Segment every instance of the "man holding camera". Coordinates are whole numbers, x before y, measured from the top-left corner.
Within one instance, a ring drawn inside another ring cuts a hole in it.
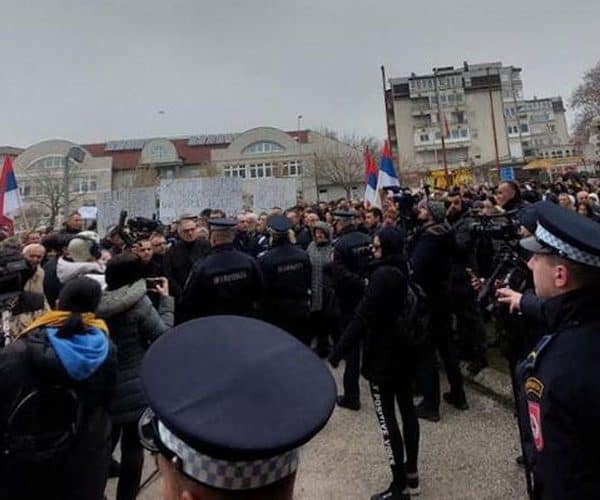
[[[600,230],[596,223],[549,202],[542,202],[538,209],[539,218],[535,236],[522,240],[521,245],[534,254],[528,264],[533,273],[536,295],[543,301],[541,308],[548,334],[544,335],[530,354],[518,367],[519,399],[519,416],[522,426],[530,430],[523,443],[532,482],[533,499],[578,498],[600,498],[600,453],[600,431],[597,424],[600,420],[600,312],[597,303],[600,286]],[[511,310],[520,310],[523,306],[523,295],[503,293],[500,300],[508,304]]]

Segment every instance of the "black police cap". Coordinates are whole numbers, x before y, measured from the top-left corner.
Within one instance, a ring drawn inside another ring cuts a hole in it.
[[[353,219],[357,217],[357,213],[355,211],[343,210],[333,211],[332,215],[337,218],[340,219],[346,220]]]
[[[553,253],[578,263],[594,267],[600,267],[600,224],[575,212],[545,200],[535,205],[538,216],[538,225],[534,236],[520,241],[521,245],[526,249],[534,253]]]
[[[214,231],[221,231],[232,230],[236,227],[237,223],[235,220],[226,218],[217,218],[215,219],[210,219],[209,222],[210,228]]]
[[[272,215],[267,220],[267,227],[274,232],[279,233],[285,233],[292,228],[292,225],[288,218],[282,215]]]
[[[210,486],[232,490],[241,490],[264,486],[293,473],[298,464],[298,448],[307,442],[327,423],[335,405],[336,387],[330,372],[312,351],[286,332],[270,324],[254,319],[235,316],[212,316],[184,323],[160,337],[149,349],[142,364],[142,382],[150,407],[154,411],[157,421],[159,448],[181,463],[181,470],[193,479]]]

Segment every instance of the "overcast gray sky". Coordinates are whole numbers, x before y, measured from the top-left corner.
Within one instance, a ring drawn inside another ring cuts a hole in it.
[[[567,98],[585,70],[600,60],[600,0],[481,0],[377,1],[307,0],[286,1],[260,0],[118,0],[0,0],[0,144],[26,146],[43,139],[62,138],[85,142],[113,139],[242,131],[253,126],[268,125],[294,130],[298,113],[304,116],[302,127],[316,128],[324,125],[337,130],[384,137],[385,129],[379,66],[385,64],[389,77],[430,71],[433,66],[460,65],[462,61],[481,62],[499,61],[522,67],[526,96],[562,95]]]

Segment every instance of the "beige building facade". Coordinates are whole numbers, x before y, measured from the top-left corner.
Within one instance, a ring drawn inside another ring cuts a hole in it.
[[[387,121],[391,144],[401,171],[422,172],[444,168],[442,141],[444,135],[448,168],[510,165],[542,156],[549,146],[568,145],[569,141],[564,105],[560,97],[527,100],[523,98],[523,86],[520,67],[504,66],[500,62],[477,64],[469,64],[465,62],[462,67],[437,68],[432,74],[418,75],[389,79],[390,87],[386,92]]]
[[[83,206],[96,206],[99,194],[112,190],[112,165],[109,158],[95,158],[84,148],[72,142],[63,140],[47,140],[28,147],[17,156],[14,162],[14,168],[24,207],[40,222],[47,221],[56,222],[64,207],[64,174],[66,162],[69,161],[69,190],[70,210],[75,210]],[[82,162],[67,157],[72,147],[83,150]]]

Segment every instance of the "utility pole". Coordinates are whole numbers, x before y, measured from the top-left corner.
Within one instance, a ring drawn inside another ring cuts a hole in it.
[[[445,142],[445,134],[444,125],[442,121],[442,117],[441,106],[437,74],[437,68],[433,68],[434,80],[435,91],[437,104],[438,114],[438,123],[440,131],[442,147],[443,159],[444,172],[447,184],[447,186],[450,186],[450,181],[451,181],[448,169],[447,156]]]
[[[490,68],[487,66],[486,70],[488,85],[488,89],[490,104],[491,115],[493,134],[494,143],[495,151],[496,167],[499,174],[500,164],[498,146],[497,137],[497,133],[495,121],[495,113],[493,103],[492,89],[491,85],[490,72]]]
[[[65,157],[65,163],[63,175],[63,188],[64,206],[63,210],[65,222],[69,216],[70,194],[69,196],[70,186],[70,161],[71,159],[81,164],[85,158],[85,153],[83,149],[77,146],[73,146],[68,151]]]

